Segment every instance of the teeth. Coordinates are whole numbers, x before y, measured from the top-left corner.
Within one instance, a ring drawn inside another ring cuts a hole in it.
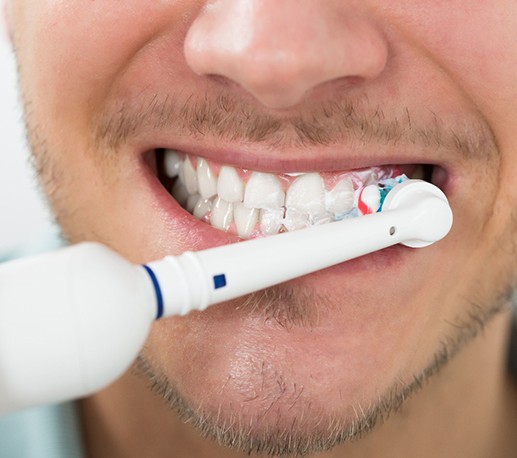
[[[238,202],[233,204],[234,221],[236,225],[237,231],[239,236],[243,238],[248,238],[251,234],[253,230],[258,222],[259,216],[259,210],[255,208],[251,209],[246,208],[242,203]]]
[[[185,207],[186,210],[191,213],[193,212],[195,207],[196,207],[197,202],[200,200],[200,196],[197,194],[193,194],[188,197]]]
[[[284,209],[280,208],[281,209],[264,209],[260,211],[260,226],[261,232],[265,235],[270,235],[278,233],[282,227],[283,223]]]
[[[198,158],[197,163],[197,177],[199,192],[203,198],[208,198],[212,197],[217,194],[217,189],[218,181],[209,166],[207,161],[201,158]]]
[[[180,170],[182,161],[179,155],[176,151],[172,150],[165,150],[164,155],[164,166],[166,175],[170,178],[173,178],[179,175]]]
[[[202,198],[199,198],[194,208],[193,212],[192,212],[194,217],[200,220],[204,218],[207,214],[207,213],[211,211],[212,205],[212,200],[210,199],[205,199],[201,197]]]
[[[358,203],[358,207],[359,211],[363,214],[368,214],[375,213],[379,209],[380,205],[380,193],[378,187],[375,185],[369,185],[363,188],[359,196]]]
[[[285,200],[285,194],[278,179],[274,176],[266,173],[254,172],[250,177],[246,186],[244,197],[244,206],[248,208],[275,209],[283,207]]]
[[[328,214],[319,215],[311,221],[311,225],[321,225],[329,223],[333,221],[336,221],[336,218],[332,217],[331,215],[327,213]]]
[[[187,156],[183,162],[183,166],[184,182],[186,187],[189,194],[195,194],[198,190],[198,184],[197,175],[195,170],[189,158]]]
[[[244,195],[244,185],[234,167],[224,166],[220,169],[217,187],[217,193],[220,197],[229,202],[242,202]]]
[[[303,212],[296,209],[287,207],[286,209],[285,216],[283,223],[284,227],[289,231],[296,230],[308,227],[311,225],[310,218],[308,214]]]
[[[177,178],[174,182],[171,193],[178,202],[182,206],[196,218],[224,231],[231,231],[243,238],[253,237],[259,229],[264,236],[287,230],[289,231],[379,211],[381,195],[406,179],[405,175],[397,174],[399,168],[375,167],[347,172],[340,172],[329,178],[318,173],[287,173],[280,177],[269,173],[253,172],[245,185],[239,171],[233,167],[221,166],[217,177],[206,159],[186,156],[173,150],[164,150],[163,170],[169,178]],[[412,178],[424,178],[426,170],[425,166],[417,166]],[[329,182],[336,183],[330,191]]]
[[[178,180],[184,185],[185,185],[185,176],[184,171],[185,167],[184,166],[184,162],[182,161],[179,168],[178,176]]]
[[[286,200],[286,204],[287,210],[294,210],[302,214],[307,214],[309,218],[325,213],[325,191],[322,178],[318,173],[307,173],[295,179],[287,191]]]
[[[215,201],[212,209],[210,223],[215,227],[222,230],[227,231],[231,225],[233,214],[233,204],[226,201],[218,197]]]
[[[331,191],[327,193],[326,200],[326,210],[335,215],[344,215],[353,209],[354,205],[354,198],[355,196],[353,183],[349,178],[345,178],[340,181],[337,184]]]
[[[172,188],[171,193],[172,195],[175,199],[181,206],[185,206],[189,197],[189,193],[186,188],[184,184],[180,180],[176,180]]]

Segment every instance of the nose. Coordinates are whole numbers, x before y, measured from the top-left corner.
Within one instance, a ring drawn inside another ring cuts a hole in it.
[[[345,79],[353,83],[375,78],[384,70],[387,61],[388,47],[382,31],[366,13],[358,11],[355,1],[291,0],[215,0],[207,3],[194,19],[188,31],[184,46],[186,61],[193,71],[200,75],[222,77],[237,84],[267,107],[278,109],[290,108],[301,102],[313,89],[331,81]]]

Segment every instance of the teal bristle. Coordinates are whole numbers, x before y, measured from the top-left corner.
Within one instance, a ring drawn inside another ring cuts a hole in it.
[[[389,192],[396,186],[405,181],[409,178],[404,174],[403,174],[393,178],[384,179],[379,182],[379,189],[381,197],[379,209],[376,211],[378,212],[382,211],[384,201]]]

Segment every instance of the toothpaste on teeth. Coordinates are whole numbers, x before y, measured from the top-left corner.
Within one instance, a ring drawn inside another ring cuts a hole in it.
[[[357,206],[359,213],[363,215],[375,213],[379,210],[381,201],[381,197],[379,188],[375,185],[368,185],[360,190],[358,198]]]

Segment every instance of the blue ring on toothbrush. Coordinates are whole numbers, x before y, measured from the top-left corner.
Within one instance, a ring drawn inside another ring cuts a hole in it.
[[[146,270],[150,277],[154,287],[157,303],[157,309],[156,320],[160,319],[164,313],[164,308],[162,291],[157,278],[153,270],[149,266],[144,264],[143,267]]]

